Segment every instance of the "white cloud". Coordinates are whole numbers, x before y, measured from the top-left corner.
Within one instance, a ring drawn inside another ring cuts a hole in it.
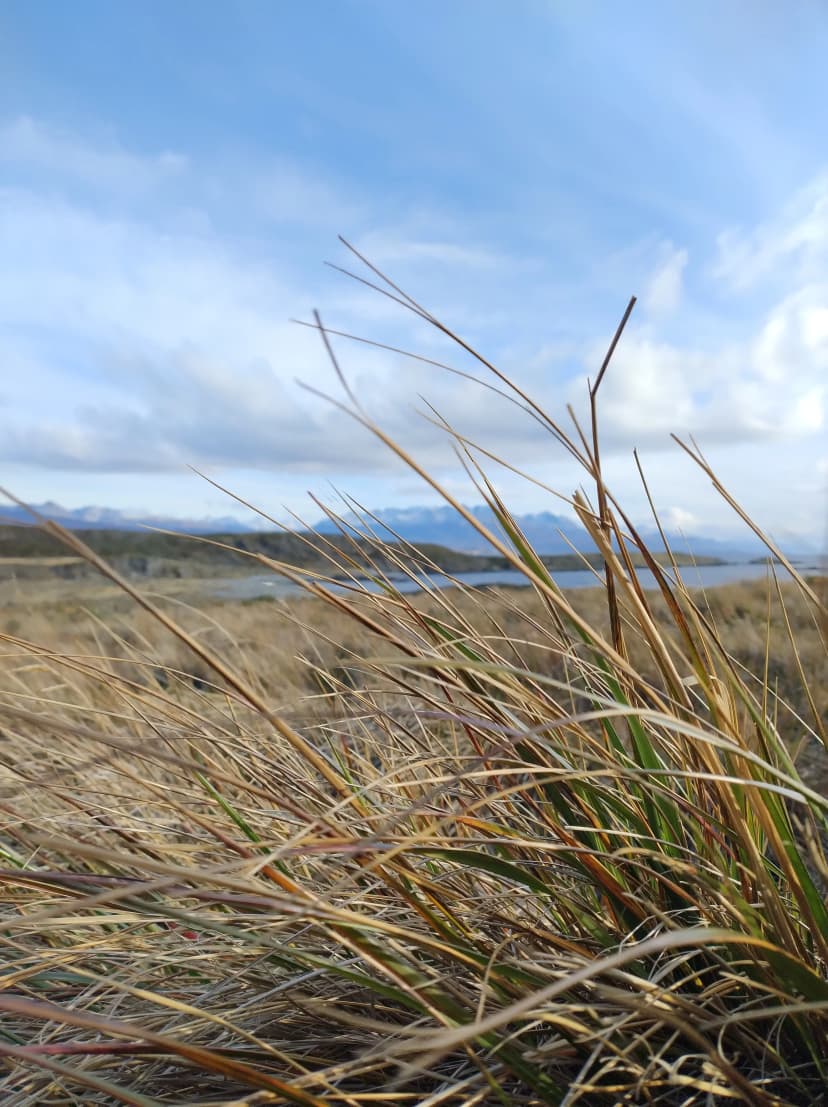
[[[715,275],[734,289],[743,291],[768,278],[778,277],[781,270],[788,281],[793,275],[800,281],[818,279],[828,261],[828,169],[796,195],[779,215],[751,229],[729,229],[720,234],[718,240],[718,257],[714,270]]]
[[[154,155],[139,156],[125,150],[115,142],[93,145],[78,138],[42,124],[26,115],[0,126],[0,161],[7,166],[49,173],[52,177],[75,179],[102,191],[113,190],[131,193],[164,183],[187,170],[187,159],[178,153],[167,151]]]
[[[666,530],[687,534],[694,534],[704,527],[703,521],[694,513],[676,505],[670,506],[660,513],[660,521]]]
[[[753,333],[739,340],[705,349],[655,339],[648,328],[631,325],[617,351],[600,392],[600,410],[607,446],[630,449],[645,442],[667,442],[670,433],[691,433],[708,442],[731,443],[756,439],[775,440],[816,434],[824,428],[828,370],[828,283],[810,284],[773,304],[767,312],[758,314]],[[583,406],[584,385],[581,378],[573,383],[569,398],[578,408]],[[587,361],[597,365],[603,349],[595,344]]]
[[[361,237],[359,245],[360,251],[379,267],[395,263],[422,263],[441,266],[464,267],[479,269],[493,269],[505,260],[491,251],[461,245],[455,242],[403,236],[386,232],[377,232]]]
[[[113,145],[99,149],[24,121],[8,129],[16,162],[50,171],[43,179],[20,180],[0,193],[0,356],[7,373],[0,451],[4,463],[75,472],[180,472],[187,462],[213,469],[321,477],[341,471],[387,479],[391,458],[349,420],[294,387],[295,376],[336,394],[338,388],[317,336],[285,322],[320,302],[316,265],[222,232],[211,217],[210,196],[225,198],[233,182],[163,155],[142,157]],[[682,292],[688,249],[652,236],[617,264],[651,274],[644,300],[650,315],[630,325],[603,385],[599,404],[606,451],[669,446],[669,432],[694,433],[705,444],[767,448],[760,480],[771,486],[774,441],[807,442],[824,427],[828,352],[828,284],[809,274],[810,261],[822,248],[818,227],[823,215],[816,185],[792,205],[793,215],[744,235],[737,250],[760,271],[772,254],[775,278],[784,270],[784,292],[773,291],[762,308],[743,302],[753,326],[723,342],[693,327],[694,306]],[[378,221],[355,239],[374,261],[437,291],[426,304],[455,323],[496,358],[505,351],[518,379],[562,422],[567,399],[582,407],[584,367],[600,364],[604,344],[573,340],[588,327],[583,319],[559,321],[543,299],[555,282],[536,260],[502,256],[482,243],[461,245],[448,220],[413,213],[392,233]],[[421,391],[456,428],[518,464],[543,465],[550,443],[535,423],[478,386],[375,350],[338,344],[347,375],[367,407],[426,461],[450,474],[444,437],[411,415]],[[436,340],[387,300],[341,282],[321,297],[325,322],[419,350]],[[302,190],[311,207],[336,205],[328,184],[302,169],[261,167],[242,202],[272,207],[268,219],[293,225],[303,218]],[[56,187],[50,172],[59,168],[76,179],[98,179],[110,202],[103,206]],[[185,218],[163,194],[197,178],[205,185]],[[163,227],[138,203],[127,177],[158,190]],[[680,301],[692,340],[669,332]],[[688,498],[675,511],[700,517],[696,503]],[[362,211],[365,206],[346,197],[341,210]]]
[[[172,346],[195,339],[216,352],[235,351],[243,356],[274,348],[290,297],[287,285],[262,264],[240,255],[214,235],[192,235],[185,230],[160,232],[144,221],[125,215],[101,215],[84,206],[22,190],[1,190],[0,195],[0,233],[6,265],[0,272],[0,307],[6,325],[62,333],[100,345],[129,335],[138,348]]]
[[[40,335],[40,375],[62,394],[62,418],[32,426],[19,410],[0,442],[1,455],[43,465],[105,470],[168,469],[187,463],[282,468],[315,473],[345,457],[350,468],[381,469],[387,462],[355,427],[320,416],[319,406],[293,388],[294,377],[338,391],[317,337],[285,322],[312,302],[299,274],[254,261],[215,234],[162,233],[127,215],[107,218],[75,204],[18,190],[5,192],[0,210],[0,235],[9,267],[0,278],[0,309],[6,332],[26,335],[26,363],[39,373],[32,335]],[[824,288],[814,285],[774,306],[750,341],[707,351],[660,340],[634,325],[623,339],[602,389],[600,411],[608,448],[667,442],[670,431],[691,432],[717,442],[813,432],[822,424],[826,346]],[[342,349],[346,369],[369,407],[431,457],[444,456],[440,436],[409,416],[418,393],[425,390],[442,414],[471,437],[521,458],[533,456],[541,439],[540,429],[512,406],[504,407],[484,388],[433,373],[425,386],[422,366],[361,348]],[[337,293],[338,315],[370,312],[370,329],[385,333],[408,322],[388,300]],[[528,387],[557,414],[562,413],[557,382],[542,364],[529,373]],[[572,383],[569,399],[580,406],[584,393],[580,378]],[[12,348],[5,338],[7,353],[23,361],[23,339]],[[595,345],[583,362],[596,365],[603,351]],[[65,358],[67,348],[84,360],[80,370]],[[683,251],[674,251],[666,265],[678,269]]]
[[[224,186],[225,200],[236,204],[241,197],[260,218],[265,226],[270,224],[320,228],[331,228],[334,233],[350,234],[355,227],[362,225],[369,214],[367,207],[353,198],[342,186],[326,180],[319,174],[284,160],[277,160],[264,164],[244,166],[239,173],[237,167]]]
[[[643,306],[652,313],[658,315],[666,315],[676,310],[682,298],[684,271],[688,261],[688,250],[679,249],[668,243],[663,248],[664,258],[648,284],[643,296]]]
[[[819,376],[828,371],[828,282],[805,286],[776,305],[771,311],[763,325],[754,345],[755,359],[758,371],[767,381],[776,382],[813,371]]]
[[[339,388],[318,336],[287,322],[292,315],[306,316],[313,300],[304,270],[251,256],[246,244],[218,234],[206,222],[199,233],[171,221],[163,231],[126,205],[105,214],[83,201],[21,186],[0,191],[0,244],[6,264],[0,272],[0,354],[7,369],[14,369],[13,406],[0,436],[0,456],[5,462],[94,473],[180,470],[187,464],[312,473],[346,471],[378,472],[394,463],[353,421],[295,387],[295,377],[337,395]],[[395,358],[360,347],[348,358],[350,376],[370,407],[385,412],[404,435],[408,430],[435,453],[445,454],[444,438],[410,417],[422,374]],[[390,302],[371,296],[386,314],[374,318],[387,325]],[[352,306],[364,309],[365,293]]]

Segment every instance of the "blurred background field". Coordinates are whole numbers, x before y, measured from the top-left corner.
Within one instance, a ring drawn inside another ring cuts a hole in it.
[[[385,654],[381,644],[327,604],[295,594],[242,601],[216,601],[212,576],[141,580],[139,587],[192,633],[219,652],[230,651],[234,665],[279,708],[298,721],[324,717],[330,703],[315,671],[338,673],[345,687],[371,685],[371,653]],[[92,657],[106,655],[119,673],[129,672],[138,684],[170,690],[203,711],[212,698],[223,701],[209,668],[112,583],[91,572],[76,580],[19,580],[0,584],[0,631],[54,651]],[[828,656],[812,609],[792,583],[776,583],[769,569],[764,578],[692,592],[714,623],[727,650],[757,685],[765,678],[782,705],[777,720],[783,737],[801,758],[804,772],[820,787],[828,787],[828,765],[821,751],[805,735],[815,706],[822,719],[828,718]],[[530,588],[488,587],[484,591],[451,589],[451,600],[481,635],[497,627],[495,638],[522,644],[515,648],[528,669],[560,678],[566,675],[561,661],[533,642],[533,629],[544,616],[544,604]],[[593,626],[609,633],[606,596],[601,588],[575,590],[569,594],[574,607]],[[2,661],[8,688],[18,667],[31,679],[28,657],[8,647]],[[69,691],[60,674],[44,663],[43,680],[52,689]],[[416,609],[436,612],[440,606],[432,595],[409,596]],[[669,628],[669,614],[664,602],[653,596],[653,609],[663,628]],[[107,693],[98,678],[81,685],[92,700]],[[646,652],[632,658],[646,672]],[[814,587],[824,590],[826,578],[813,577]],[[692,568],[686,575],[692,587]]]

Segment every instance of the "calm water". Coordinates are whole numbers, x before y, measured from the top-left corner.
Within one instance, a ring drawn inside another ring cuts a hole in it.
[[[226,600],[245,600],[269,596],[274,598],[299,594],[300,589],[275,575],[269,574],[216,580],[210,589],[215,598]],[[743,563],[710,566],[688,567],[682,569],[682,577],[689,587],[714,587],[734,582],[764,578],[768,571],[764,564]],[[453,580],[441,575],[434,575],[424,578],[431,588],[442,588],[458,582],[470,587],[505,586],[527,586],[527,580],[523,575],[513,570],[504,571],[460,573]],[[562,589],[577,589],[600,586],[603,578],[585,570],[554,572],[553,577]],[[400,592],[415,592],[420,590],[416,582],[395,575],[392,580]],[[656,587],[652,574],[643,569],[639,575],[644,587],[651,589]],[[364,586],[371,591],[380,591],[379,587],[366,581]],[[778,566],[777,571],[781,577],[787,576],[785,570]]]

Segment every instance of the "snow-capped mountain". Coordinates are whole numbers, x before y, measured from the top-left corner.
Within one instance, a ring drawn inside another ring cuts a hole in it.
[[[438,544],[459,552],[488,555],[493,552],[473,527],[448,506],[415,506],[402,508],[387,508],[374,512],[377,522],[370,518],[362,522],[352,515],[346,521],[361,531],[372,531],[390,541],[396,536],[415,544]],[[143,515],[97,506],[67,509],[53,502],[32,505],[40,515],[76,530],[104,529],[137,531],[147,526],[189,534],[243,534],[262,530],[260,521],[251,515],[248,522],[235,516],[196,518],[180,518],[149,514]],[[547,512],[518,515],[516,521],[534,548],[544,555],[568,554],[573,551],[591,552],[594,548],[587,534],[574,518]],[[704,534],[689,535],[668,531],[667,538],[674,551],[731,561],[747,560],[765,555],[767,549],[749,534],[735,541]],[[784,551],[793,557],[818,558],[817,546],[794,535],[776,535]],[[31,517],[25,510],[10,504],[0,506],[0,523],[32,523]],[[496,533],[500,533],[496,519],[488,507],[482,505],[468,508],[477,520]],[[653,549],[661,549],[660,538],[653,528],[647,527],[640,532]],[[332,533],[336,527],[324,518],[313,527],[319,532]]]
[[[76,509],[67,509],[53,501],[31,505],[39,515],[74,530],[104,529],[121,530],[138,530],[148,526],[191,534],[242,533],[255,529],[254,525],[249,525],[232,516],[186,519],[150,514],[136,514],[98,506],[87,506]],[[0,523],[33,523],[32,516],[24,509],[12,504],[0,504]]]
[[[346,520],[360,529],[373,528],[380,536],[389,537],[389,531],[412,543],[436,543],[463,552],[479,554],[492,553],[491,549],[473,527],[448,506],[416,507],[399,509],[387,508],[374,513],[379,523],[368,520],[361,525],[354,515]],[[593,551],[594,547],[587,533],[575,519],[547,512],[518,515],[516,521],[531,544],[541,554],[551,555]],[[733,560],[747,559],[762,555],[765,549],[752,535],[736,542],[710,536],[667,533],[667,538],[674,551]],[[500,533],[500,528],[491,510],[486,505],[469,508],[474,517],[495,533]],[[653,548],[661,548],[660,537],[652,528],[644,528],[641,533]],[[319,531],[330,532],[335,528],[327,519],[316,526]]]

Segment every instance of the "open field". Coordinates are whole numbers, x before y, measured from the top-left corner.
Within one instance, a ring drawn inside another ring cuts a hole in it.
[[[152,580],[141,589],[172,613],[184,627],[218,651],[231,645],[247,676],[268,695],[278,694],[278,706],[301,717],[318,695],[318,679],[301,658],[308,650],[318,668],[328,672],[353,666],[354,681],[363,661],[370,666],[379,642],[353,626],[352,619],[317,600],[302,599],[217,602],[210,595],[211,577]],[[803,675],[818,712],[828,718],[828,660],[812,610],[793,584],[782,584],[777,595],[772,579],[727,585],[693,594],[715,623],[726,650],[758,681],[766,671],[771,688],[785,706],[778,721],[785,739],[795,746],[805,733],[792,712],[807,721],[811,709],[802,684]],[[93,573],[77,581],[8,581],[0,594],[0,629],[59,653],[67,651],[80,656],[102,652],[135,662],[134,647],[141,641],[144,657],[199,680],[211,681],[209,669],[175,638],[112,583]],[[452,590],[451,601],[480,635],[496,624],[504,641],[522,642],[521,659],[528,669],[560,677],[563,672],[534,640],[533,626],[544,619],[544,603],[532,589],[487,589],[483,600],[473,591]],[[605,593],[597,589],[571,592],[572,605],[590,625],[609,633]],[[409,597],[414,609],[435,613],[441,606],[435,595]],[[669,613],[663,600],[652,598],[653,615],[662,627],[669,628]],[[647,656],[637,656],[632,642],[632,659],[643,668]],[[825,587],[824,578],[811,578],[818,590]]]
[[[697,597],[746,690],[776,723],[777,751],[726,682],[702,689],[692,716],[706,728],[681,749],[665,730],[646,758],[651,770],[684,764],[696,778],[667,775],[668,792],[650,791],[635,759],[606,749],[607,725],[573,641],[564,648],[559,617],[537,589],[439,593],[396,599],[356,594],[345,608],[316,599],[217,605],[192,581],[162,581],[152,596],[179,626],[178,636],[106,581],[21,583],[0,617],[5,642],[0,688],[5,717],[0,786],[7,978],[3,1032],[10,1069],[0,1084],[7,1104],[558,1103],[577,1075],[583,1103],[636,1102],[641,1077],[649,1080],[651,1102],[690,1103],[688,1087],[757,1104],[805,1104],[824,1078],[792,1038],[773,1066],[715,1056],[700,1030],[686,1038],[648,996],[703,1012],[761,1055],[768,1018],[784,1033],[776,1005],[749,1000],[737,965],[777,927],[808,947],[781,839],[753,800],[722,808],[721,774],[750,773],[748,757],[779,764],[784,775],[823,794],[828,783],[828,758],[816,735],[828,712],[825,647],[812,604],[795,585],[734,584]],[[807,806],[791,824],[805,865],[796,878],[824,896],[828,875]],[[627,647],[638,686],[664,689],[664,672],[635,619],[624,617]],[[611,635],[605,592],[571,593],[572,613],[601,636]],[[664,639],[682,651],[666,601],[652,597],[649,610]],[[596,1068],[595,1037],[639,1042],[635,1056],[613,1051]],[[787,975],[787,963],[769,960],[760,974],[776,992]],[[697,952],[700,922],[720,937],[709,962]],[[802,964],[796,993],[817,995],[819,972]],[[674,839],[665,796],[676,797],[686,843]],[[229,684],[184,638],[233,668]],[[673,1050],[683,1082],[655,1076]],[[738,960],[727,957],[735,917],[743,922]],[[713,730],[733,753],[708,746],[712,710],[720,712]],[[640,839],[648,820],[659,820],[661,842]],[[559,742],[540,722],[568,719]],[[389,612],[392,634],[372,632]],[[442,627],[428,649],[421,633]],[[619,966],[598,970],[607,955]]]

